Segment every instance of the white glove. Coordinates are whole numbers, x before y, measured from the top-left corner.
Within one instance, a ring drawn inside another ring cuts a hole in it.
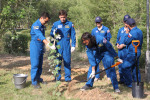
[[[56,49],[55,45],[50,46],[49,43],[46,45],[46,47],[51,49],[54,50]]]
[[[89,78],[94,78],[95,76],[95,71],[91,71],[93,72],[91,73]]]
[[[53,34],[54,36],[57,30],[57,28],[55,28],[53,32]]]
[[[117,61],[123,63],[123,60],[119,58],[117,58]]]
[[[71,52],[74,52],[75,51],[75,47],[71,47]]]
[[[58,34],[56,37],[56,39],[61,39],[61,35]]]
[[[107,42],[107,41],[104,37],[103,42],[105,45]]]
[[[50,46],[51,49],[54,50],[56,49],[55,45]]]

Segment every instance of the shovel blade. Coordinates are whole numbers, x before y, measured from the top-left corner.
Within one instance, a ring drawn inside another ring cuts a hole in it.
[[[143,98],[144,96],[144,86],[143,88],[144,84],[143,82],[136,83],[138,82],[132,82],[132,94],[133,98]]]

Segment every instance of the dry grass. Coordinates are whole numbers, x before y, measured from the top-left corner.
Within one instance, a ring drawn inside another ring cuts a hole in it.
[[[84,53],[80,53],[82,54],[78,54],[79,56],[72,55],[72,82],[68,83],[64,81],[64,71],[62,66],[62,79],[60,87],[59,85],[59,90],[63,95],[60,97],[52,96],[53,87],[55,84],[54,79],[49,76],[51,76],[49,72],[48,71],[49,68],[47,64],[47,58],[45,54],[44,60],[45,58],[43,65],[43,71],[42,78],[49,83],[46,85],[42,85],[42,89],[35,90],[32,86],[31,88],[31,83],[30,78],[31,80],[30,73],[30,57],[28,56],[22,56],[4,55],[0,55],[0,97],[2,97],[0,100],[21,100],[19,99],[26,100],[35,100],[33,99],[40,100],[49,100],[49,98],[52,98],[56,100],[62,100],[69,99],[94,100],[137,100],[132,97],[132,90],[128,88],[123,85],[119,85],[120,89],[122,92],[120,94],[114,93],[110,80],[108,80],[105,74],[105,72],[101,74],[101,79],[98,81],[94,83],[94,85],[93,89],[87,91],[83,91],[83,92],[79,90],[81,87],[85,85],[86,77],[89,65],[87,58]],[[15,89],[14,85],[11,80],[12,79],[12,75],[16,73],[21,73],[28,74],[27,83],[27,85],[25,89],[19,90]],[[149,83],[144,85],[145,93],[145,98],[142,100],[150,100],[150,87]],[[142,78],[144,76],[144,72],[145,71],[141,70],[142,74]],[[118,70],[117,73],[118,75]]]

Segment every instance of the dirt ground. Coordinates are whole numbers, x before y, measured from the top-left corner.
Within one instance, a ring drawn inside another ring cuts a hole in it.
[[[62,77],[61,84],[59,87],[59,91],[65,94],[63,94],[67,99],[74,98],[78,98],[82,100],[114,100],[128,97],[127,100],[132,100],[133,99],[132,94],[132,90],[128,88],[124,88],[124,86],[120,85],[119,84],[120,90],[123,92],[120,94],[114,93],[110,80],[106,78],[105,72],[100,75],[101,79],[94,83],[94,87],[90,90],[84,91],[80,91],[80,88],[85,85],[87,72],[88,71],[89,63],[85,53],[81,53],[77,58],[73,58],[72,56],[72,64],[71,62],[72,68],[71,70],[72,74],[72,81],[68,83],[64,81],[64,71],[62,66]],[[16,73],[21,73],[28,74],[27,82],[31,80],[30,73],[31,66],[30,63],[30,57],[28,56],[18,56],[8,55],[4,54],[6,55],[0,55],[0,70],[4,70],[8,71],[12,70],[16,70]],[[43,68],[43,72],[41,77],[46,81],[48,82],[48,84],[49,86],[54,79],[49,76],[51,76],[49,72],[48,71],[49,68],[47,63],[47,58],[48,57],[44,56]],[[150,93],[149,91],[145,91],[146,98],[145,96],[144,100],[148,100],[148,96]],[[142,80],[144,80],[144,70],[141,70],[142,76]],[[118,74],[118,70],[117,73],[118,78],[119,78]],[[103,66],[102,68],[99,69],[103,69]],[[127,99],[124,99],[122,100],[126,100]]]

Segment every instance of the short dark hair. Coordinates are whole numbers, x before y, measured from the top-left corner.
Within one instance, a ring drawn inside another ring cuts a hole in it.
[[[40,17],[43,17],[44,19],[48,17],[49,20],[50,18],[49,13],[45,12],[43,12]]]
[[[67,12],[64,10],[60,10],[59,12],[59,16],[62,15],[66,15],[67,17]]]

